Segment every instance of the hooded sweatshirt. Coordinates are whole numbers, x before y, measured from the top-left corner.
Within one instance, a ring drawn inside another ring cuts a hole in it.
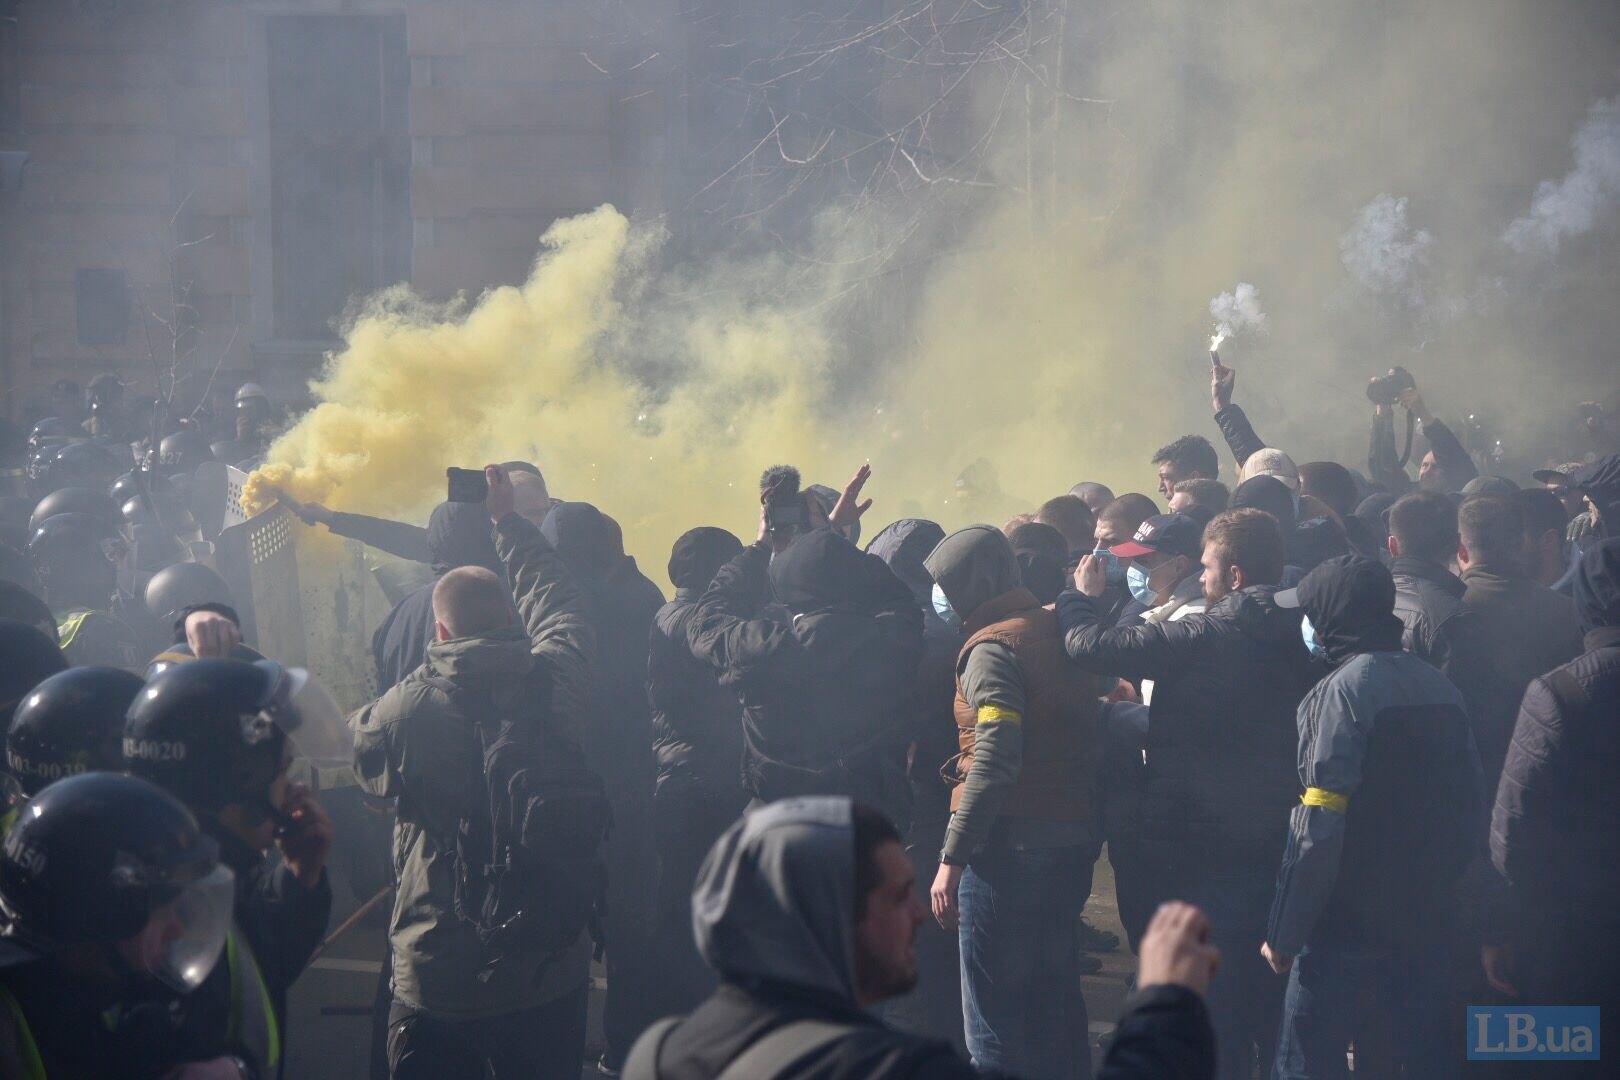
[[[928,827],[928,835],[943,835],[949,813],[950,787],[941,776],[941,770],[958,751],[958,738],[952,710],[955,696],[955,665],[963,639],[959,627],[945,621],[935,612],[932,601],[933,581],[923,562],[945,536],[944,529],[930,520],[909,518],[896,521],[877,533],[866,552],[882,559],[909,590],[923,615],[924,634],[923,652],[909,705],[914,743],[908,773],[915,802],[914,829]]]
[[[722,565],[742,551],[742,541],[726,530],[702,526],[688,532],[675,542],[669,565],[669,577],[677,588],[676,597],[657,611],[650,637],[647,676],[648,695],[652,708],[653,748],[657,763],[657,792],[696,791],[734,806],[742,800],[741,782],[742,730],[741,706],[735,693],[719,683],[718,673],[692,655],[685,632],[702,594]]]
[[[693,928],[702,958],[721,975],[722,985],[691,1014],[659,1038],[650,1075],[625,1071],[625,1080],[713,1080],[757,1042],[796,1020],[844,1026],[846,1032],[807,1053],[767,1065],[745,1080],[976,1080],[980,1075],[945,1042],[898,1032],[858,1005],[855,994],[854,949],[856,906],[852,802],[836,796],[783,800],[750,813],[731,826],[711,850],[699,874],[692,900]],[[1180,985],[1145,987],[1129,1000],[1096,1080],[1193,1080],[1214,1075],[1214,1035],[1201,997]]]
[[[977,1075],[946,1043],[896,1032],[857,1004],[855,966],[856,883],[851,799],[839,797],[806,797],[779,801],[744,816],[725,833],[710,852],[699,873],[692,900],[693,928],[702,957],[722,977],[722,987],[663,1039],[656,1070],[659,1080],[710,1080],[752,1045],[787,1022],[810,1019],[848,1026],[848,1033],[808,1056],[770,1068],[761,1078],[967,1078]]]
[[[573,574],[585,596],[587,614],[598,644],[597,661],[592,670],[592,708],[595,718],[587,738],[587,756],[606,781],[615,800],[651,798],[653,771],[651,709],[646,693],[649,642],[654,618],[665,599],[656,587],[627,562],[618,527],[590,503],[570,502],[553,505],[540,530]]]

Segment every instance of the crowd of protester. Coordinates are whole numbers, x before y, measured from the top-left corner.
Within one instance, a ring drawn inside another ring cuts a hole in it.
[[[58,386],[0,503],[0,702],[9,804],[0,856],[0,1076],[273,1077],[285,1071],[288,993],[329,930],[334,822],[315,792],[314,747],[339,744],[351,786],[393,809],[392,836],[345,835],[345,843],[390,847],[389,953],[376,1009],[375,1073],[396,1077],[578,1077],[585,1053],[592,953],[606,965],[599,1073],[641,1080],[952,1077],[1448,1077],[1466,1068],[1468,1004],[1620,1004],[1620,458],[1595,422],[1564,464],[1515,479],[1486,472],[1410,384],[1374,406],[1366,471],[1268,446],[1235,400],[1236,372],[1217,361],[1210,380],[1213,421],[1233,460],[1195,433],[1142,457],[1143,495],[1087,480],[1007,520],[957,528],[907,517],[871,535],[866,465],[838,492],[776,465],[762,474],[754,537],[699,524],[672,546],[667,603],[602,508],[552,497],[538,468],[520,460],[484,469],[484,498],[441,503],[424,527],[281,498],[294,517],[417,565],[372,640],[375,698],[346,718],[309,672],[261,655],[214,560],[223,521],[204,504],[203,467],[259,463],[279,412],[253,383],[235,392],[231,422],[126,401],[116,378]],[[1121,1016],[1093,1016],[1083,982],[1122,941],[1084,916],[1104,849],[1136,980]],[[1428,444],[1413,479],[1394,448],[1398,409]],[[996,491],[993,469],[976,462],[976,491]]]

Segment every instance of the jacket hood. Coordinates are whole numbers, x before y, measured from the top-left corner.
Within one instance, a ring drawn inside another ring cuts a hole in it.
[[[775,596],[793,615],[802,615],[836,608],[865,609],[868,599],[876,592],[874,570],[886,576],[889,572],[880,560],[866,556],[840,535],[829,529],[817,529],[795,539],[786,550],[775,556],[770,563],[769,576]]]
[[[745,983],[761,980],[799,985],[854,1001],[853,930],[855,919],[854,835],[851,800],[844,797],[811,797],[777,801],[745,815],[731,826],[711,848],[699,871],[692,898],[693,928],[699,951],[708,965],[732,981]]]
[[[707,587],[721,567],[743,550],[743,545],[739,538],[725,529],[714,527],[699,527],[690,530],[677,539],[673,546],[668,568],[669,579],[679,590],[700,591]]]
[[[1395,586],[1390,570],[1377,561],[1358,556],[1340,556],[1325,561],[1309,573],[1295,589],[1276,595],[1273,600],[1285,606],[1296,603],[1310,621],[1328,662],[1336,666],[1358,654],[1401,650],[1403,622],[1394,614]]]
[[[1588,633],[1605,627],[1620,626],[1620,538],[1608,540],[1594,547],[1583,556],[1573,582],[1574,601],[1584,632]]]
[[[944,529],[936,523],[925,519],[907,518],[892,523],[879,532],[867,546],[866,552],[883,560],[912,593],[920,606],[931,610],[932,579],[925,565],[926,558],[945,537]]]
[[[954,610],[965,622],[971,620],[975,611],[985,603],[1011,590],[1022,587],[1022,574],[1010,542],[1000,530],[991,525],[973,525],[957,531],[946,537],[925,560],[925,565],[934,582],[938,583]]]
[[[478,566],[486,568],[504,578],[505,572],[494,546],[488,511],[483,503],[444,502],[438,505],[431,514],[427,532],[427,543],[434,572],[440,576],[452,569],[463,566]]]
[[[568,502],[554,505],[547,515],[541,527],[542,535],[578,575],[593,580],[600,580],[606,576],[618,560],[622,546],[618,529],[593,505],[583,502]]]
[[[491,691],[523,685],[534,660],[528,635],[518,624],[478,636],[431,642],[427,651],[427,664],[433,673],[455,682]]]

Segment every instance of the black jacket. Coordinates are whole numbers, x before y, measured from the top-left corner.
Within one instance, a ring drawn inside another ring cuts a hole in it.
[[[1581,633],[1572,602],[1537,583],[1516,575],[1498,572],[1490,566],[1474,564],[1463,571],[1462,580],[1467,587],[1462,603],[1478,617],[1486,644],[1492,687],[1471,716],[1489,791],[1501,772],[1521,700],[1532,679],[1575,658],[1581,651]]]
[[[635,561],[620,550],[614,527],[593,505],[581,501],[555,505],[540,529],[576,578],[584,595],[586,617],[597,642],[596,660],[591,670],[593,720],[586,736],[586,752],[593,768],[603,776],[615,801],[652,798],[654,771],[652,749],[651,708],[647,698],[648,649],[654,618],[665,602],[661,591],[637,569]]]
[[[697,610],[698,590],[683,588],[655,614],[648,652],[647,685],[652,711],[653,750],[656,758],[658,791],[689,786],[709,795],[735,799],[741,796],[742,734],[742,707],[735,690],[721,684],[717,671],[694,656],[688,643],[688,626]]]
[[[805,1059],[752,1080],[973,1080],[982,1076],[947,1043],[903,1033],[882,1023],[868,1012],[797,987],[760,984],[747,988],[728,982],[666,1036],[657,1060],[656,1080],[711,1080],[757,1041],[787,1023],[804,1018],[851,1025],[851,1033]],[[1199,995],[1178,985],[1148,987],[1128,1000],[1096,1080],[1211,1080],[1215,1072],[1215,1039],[1208,1012]]]
[[[1258,435],[1243,410],[1235,404],[1229,404],[1215,413],[1214,419],[1233,454],[1240,472],[1250,455],[1268,446]]]
[[[901,519],[882,530],[867,547],[867,553],[880,557],[909,589],[923,617],[923,652],[909,705],[914,746],[909,767],[916,825],[928,824],[941,836],[950,815],[951,786],[941,776],[942,767],[959,753],[959,736],[955,721],[956,665],[964,638],[960,630],[944,622],[932,609],[933,582],[923,562],[946,534],[937,524],[921,519]]]
[[[722,681],[741,695],[744,706],[744,787],[764,802],[805,794],[846,794],[881,809],[904,830],[911,816],[905,757],[912,735],[908,709],[923,645],[922,616],[910,591],[877,557],[861,553],[826,529],[801,537],[777,559],[780,568],[773,573],[769,548],[756,542],[722,568],[702,597],[687,630],[692,652],[721,673]],[[750,617],[764,607],[772,592],[797,615],[788,623]]]
[[[1606,928],[1608,945],[1620,944],[1620,758],[1620,625],[1589,630],[1584,655],[1530,683],[1523,700],[1495,800],[1490,843],[1493,863],[1514,887],[1523,917],[1539,925],[1547,940],[1575,951],[1589,951],[1601,943],[1581,931],[1594,926]]]
[[[1501,714],[1504,709],[1516,710],[1518,693],[1494,671],[1484,627],[1477,614],[1462,602],[1467,585],[1441,565],[1404,556],[1395,560],[1391,568],[1396,588],[1395,613],[1404,625],[1402,648],[1438,668],[1461,691],[1481,754],[1488,791],[1494,791],[1494,780],[1500,771],[1505,738],[1490,735],[1490,718]],[[1504,704],[1504,695],[1515,699]]]
[[[1206,612],[1171,622],[1105,628],[1099,620],[1096,601],[1072,589],[1060,595],[1056,608],[1070,659],[1092,671],[1155,683],[1147,743],[1147,783],[1141,836],[1158,862],[1197,873],[1215,871],[1270,873],[1285,843],[1289,811],[1298,800],[1296,711],[1302,698],[1323,673],[1302,644],[1299,611],[1280,609],[1273,601],[1275,587],[1255,585],[1223,599]]]

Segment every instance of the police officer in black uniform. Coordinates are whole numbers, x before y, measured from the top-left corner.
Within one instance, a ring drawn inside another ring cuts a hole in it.
[[[245,383],[236,390],[234,397],[234,420],[235,438],[212,443],[211,451],[216,459],[226,464],[249,470],[258,464],[267,447],[269,436],[274,425],[274,408],[267,393],[257,383]]]
[[[217,847],[180,802],[148,783],[119,773],[88,773],[53,783],[34,798],[0,848],[0,1076],[43,1080],[47,1077],[116,1077],[143,1080],[188,1076],[187,1062],[207,1064],[211,1075],[237,1075],[253,1080],[252,1066],[223,1055],[213,1061],[188,1055],[178,1035],[184,1000],[219,963],[229,924],[233,875],[219,862]]]
[[[9,728],[16,709],[31,690],[43,680],[67,668],[67,662],[57,645],[37,627],[12,619],[0,619],[0,656],[5,659],[0,665],[0,723]]]
[[[334,836],[330,820],[308,790],[290,781],[287,772],[293,753],[289,735],[304,726],[342,724],[336,705],[306,672],[269,661],[202,659],[173,665],[153,678],[128,711],[124,732],[124,765],[133,774],[158,784],[185,802],[220,846],[222,859],[236,874],[235,927],[227,944],[227,960],[204,985],[192,1007],[196,1028],[205,1033],[217,1030],[221,1019],[242,1018],[231,1035],[249,1047],[255,1067],[266,1077],[277,1075],[282,1058],[287,990],[301,972],[327,927],[332,895],[324,866]],[[266,856],[272,844],[280,849],[282,861],[274,865]]]
[[[117,668],[91,666],[70,668],[47,677],[26,694],[17,708],[6,733],[7,784],[13,805],[0,820],[0,833],[9,831],[21,806],[53,781],[91,771],[119,771],[123,768],[122,741],[124,715],[144,684],[139,675]]]
[[[33,532],[27,552],[44,592],[43,598],[57,620],[59,645],[71,664],[110,666],[138,670],[142,659],[153,650],[143,648],[135,632],[111,610],[117,582],[117,560],[126,548],[121,537],[98,518],[85,513],[64,513],[45,519]]]

